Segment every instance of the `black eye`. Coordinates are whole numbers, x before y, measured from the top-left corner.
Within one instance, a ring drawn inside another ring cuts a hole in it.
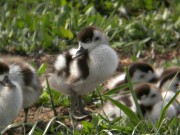
[[[144,78],[146,76],[144,75],[140,75],[140,78]]]
[[[152,97],[150,98],[154,98],[156,95],[156,94],[154,94],[150,96]]]
[[[99,40],[99,37],[95,37],[95,41]]]
[[[176,83],[175,86],[178,87],[179,85],[179,83]]]
[[[92,39],[88,38],[86,39],[85,39],[84,43],[90,43],[92,41],[90,40]]]

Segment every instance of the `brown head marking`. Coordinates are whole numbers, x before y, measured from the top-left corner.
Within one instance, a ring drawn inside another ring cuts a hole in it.
[[[4,62],[0,61],[0,74],[8,73],[9,71],[9,66]]]
[[[152,71],[150,72],[154,73],[154,71],[151,65],[148,64],[143,62],[136,62],[132,64],[131,64],[129,68],[129,73],[131,78],[132,77],[136,71],[138,69],[143,72],[145,72]]]
[[[77,36],[77,40],[82,42],[85,43],[89,40],[92,40],[94,32],[93,34],[94,29],[95,30],[99,30],[97,27],[93,26],[88,26],[90,27],[86,27],[79,32]]]
[[[135,89],[135,94],[136,92],[137,99],[141,100],[143,96],[147,96],[150,92],[151,89],[149,84],[147,83],[142,83],[144,84],[139,84]]]

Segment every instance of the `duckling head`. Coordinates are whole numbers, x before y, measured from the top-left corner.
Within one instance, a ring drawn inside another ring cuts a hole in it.
[[[157,88],[151,84],[147,83],[144,83],[137,85],[135,89],[135,91],[138,101],[142,104],[146,106],[151,106],[162,100],[162,97],[158,88]]]
[[[79,32],[77,36],[78,41],[79,43],[79,47],[76,53],[73,57],[74,58],[75,58],[82,55],[83,54],[87,52],[90,52],[101,45],[108,45],[108,42],[105,35],[100,31],[100,29],[94,26],[88,26],[90,27],[86,27]]]
[[[137,62],[133,63],[131,66],[130,64],[129,71],[132,82],[150,82],[152,83],[157,81],[158,80],[155,74],[154,70],[151,65],[148,64],[143,62]]]
[[[179,87],[180,89],[180,71],[176,71],[172,72],[164,77],[164,78],[161,79],[160,83],[160,87],[161,91],[169,90],[174,92],[178,92],[176,91],[180,90]]]

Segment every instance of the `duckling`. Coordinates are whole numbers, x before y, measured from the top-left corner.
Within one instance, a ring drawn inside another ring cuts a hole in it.
[[[9,57],[7,57],[3,59],[5,60],[9,67],[9,78],[15,80],[20,86],[22,90],[23,98],[23,103],[22,108],[24,108],[25,115],[24,122],[27,122],[27,117],[29,108],[38,100],[42,92],[42,89],[41,84],[37,75],[36,72],[32,66],[25,62],[20,58],[16,57],[15,58]]]
[[[161,95],[157,92],[158,90],[158,88],[157,88],[152,85],[148,83],[141,83],[136,85],[134,90],[137,98],[138,99],[138,103],[142,106],[142,105],[143,102],[143,105],[147,106],[147,109],[150,106],[154,105],[155,103],[160,101],[162,99]],[[124,112],[116,106],[111,103],[112,102],[107,101],[104,105],[98,112],[103,115],[105,114],[108,118],[108,119],[112,121],[115,118],[121,116],[126,116]],[[132,96],[131,94],[119,94],[112,97],[112,98],[117,101],[125,105],[129,108],[135,113],[137,112],[137,109]],[[143,110],[143,106],[142,108],[142,112]],[[153,89],[155,90],[150,90]]]
[[[172,69],[167,69],[164,73],[164,74],[160,81],[160,85],[159,85],[163,98],[164,99],[168,101],[170,101],[180,89],[179,90],[180,82],[180,68],[170,68]],[[180,114],[180,94],[176,99],[174,103],[173,103],[177,111],[177,114]],[[168,72],[169,71],[171,72]],[[166,73],[168,74],[165,74]]]
[[[129,67],[129,71],[130,77],[132,82],[148,82],[155,83],[157,82],[159,77],[158,76],[155,72],[152,66],[147,63],[143,62],[136,62],[132,63]],[[117,76],[108,82],[107,87],[109,89],[111,89],[116,88],[116,87],[121,85],[127,83],[126,74],[127,73],[122,73],[124,74],[121,74]]]
[[[49,83],[50,87],[55,89],[62,93],[70,96],[71,98],[71,112],[73,116],[75,116],[76,106],[78,103],[78,107],[81,114],[87,114],[85,110],[84,109],[82,102],[82,96],[94,90],[96,86],[106,80],[115,73],[116,70],[118,65],[118,57],[116,53],[109,45],[107,39],[104,35],[100,30],[100,29],[94,26],[90,26],[83,29],[78,33],[77,37],[79,44],[79,48],[72,51],[68,51],[63,54],[61,54],[58,56],[54,66],[56,71],[55,70],[56,73],[49,78]]]
[[[10,80],[8,76],[9,68],[7,64],[1,61],[0,62],[0,97],[0,132],[14,120],[19,113],[22,106],[23,97],[22,96],[22,91],[20,86],[16,81],[12,80]]]
[[[157,121],[161,114],[162,108],[168,103],[167,101],[163,101],[162,98],[160,91],[157,87],[147,83],[148,84],[141,84],[136,87],[135,91],[140,107],[142,112],[145,119],[154,123]],[[171,118],[177,114],[175,113],[177,113],[175,108],[174,105],[170,105],[166,113],[165,117],[167,118]]]

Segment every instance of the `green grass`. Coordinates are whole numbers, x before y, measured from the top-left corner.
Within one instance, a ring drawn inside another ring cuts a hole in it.
[[[179,43],[180,33],[179,35],[180,23],[180,18],[179,14],[180,10],[180,2],[177,0],[172,0],[168,7],[167,1],[163,2],[155,0],[123,0],[119,1],[113,0],[91,0],[85,0],[81,1],[77,0],[72,1],[68,0],[14,0],[13,2],[10,0],[0,0],[0,50],[10,53],[31,55],[29,54],[37,54],[43,52],[54,54],[77,45],[76,35],[79,30],[86,26],[95,25],[101,28],[107,36],[113,48],[120,48],[125,54],[131,54],[133,60],[137,60],[138,54],[150,48],[154,47],[156,52],[163,53],[169,50],[171,51],[180,49]],[[65,134],[72,134],[76,135],[83,134],[98,134],[102,135],[119,134],[155,134],[180,135],[180,118],[175,117],[171,120],[163,119],[163,115],[166,110],[167,105],[164,109],[158,123],[154,125],[142,119],[137,118],[135,114],[126,107],[110,98],[111,95],[126,87],[132,87],[130,80],[129,83],[100,95],[101,87],[98,87],[96,91],[86,96],[85,97],[85,103],[93,104],[99,107],[103,101],[108,99],[117,106],[126,112],[128,117],[126,118],[119,117],[113,121],[110,121],[105,117],[92,112],[92,122],[82,121],[83,129],[81,130],[76,129],[75,123],[71,128],[67,126],[63,120],[58,120],[54,118],[50,119],[44,130],[39,128],[38,121],[33,124],[29,134],[39,135],[48,133]],[[62,106],[69,107],[69,102],[68,98],[53,90],[51,92],[55,106]],[[47,89],[44,90],[39,102],[42,106],[51,107],[50,95]],[[168,67],[172,65],[180,66],[180,56],[176,56],[172,61],[167,61],[163,62],[163,67]],[[38,75],[41,76],[45,71],[48,64],[43,64],[38,71]]]
[[[2,0],[0,3],[1,12],[0,10],[0,49],[7,52],[23,54],[31,54],[43,52],[54,53],[65,49],[77,44],[76,37],[77,32],[84,27],[90,25],[95,25],[101,28],[107,36],[113,47],[121,48],[130,53],[137,54],[138,51],[143,50],[150,46],[154,45],[157,51],[163,52],[168,48],[179,48],[179,39],[180,19],[179,15],[180,7],[180,2],[176,0],[172,0],[168,9],[165,2],[153,0],[135,0],[133,1],[129,0],[113,1],[115,0],[98,1],[94,0],[90,1],[88,0],[80,1],[76,0],[72,1],[64,0],[54,0],[50,1],[42,0],[16,0],[12,3],[11,0]]]

